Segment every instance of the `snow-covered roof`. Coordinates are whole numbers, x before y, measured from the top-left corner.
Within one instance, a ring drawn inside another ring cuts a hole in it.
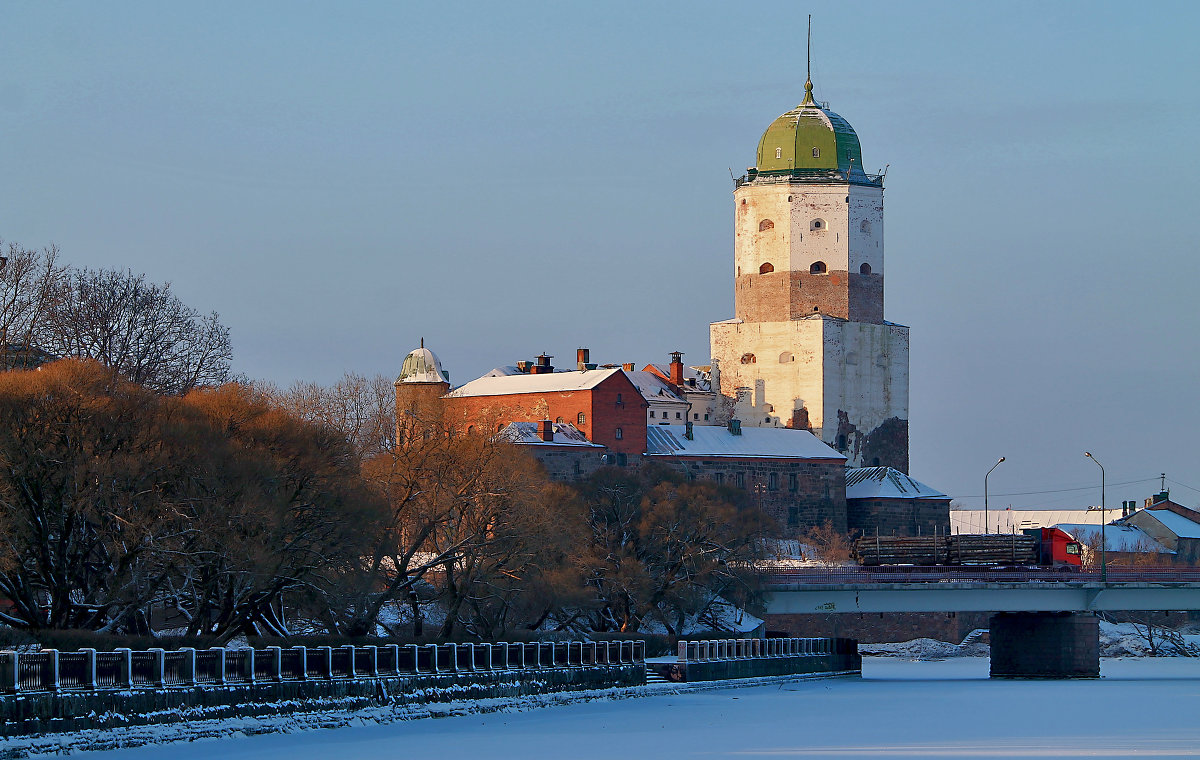
[[[1176,554],[1143,531],[1134,526],[1105,525],[1103,533],[1107,549],[1111,551]],[[1098,546],[1102,527],[1094,524],[1082,524],[1062,523],[1053,526],[1070,534],[1078,541],[1086,545],[1094,543]]]
[[[685,425],[652,425],[647,428],[647,454],[653,456],[701,456],[846,460],[845,456],[825,444],[809,431],[784,428],[765,428],[743,427],[740,435],[734,435],[724,426],[693,426],[693,440],[685,439]]]
[[[686,404],[687,402],[674,388],[671,384],[652,372],[646,371],[626,371],[625,373],[637,388],[642,396],[648,401],[653,402]]]
[[[1100,509],[1022,510],[993,507],[988,514],[988,531],[984,530],[983,508],[951,509],[950,514],[952,532],[965,534],[991,532],[1009,533],[1029,528],[1050,527],[1060,523],[1068,523],[1098,527],[1101,523],[1101,513]],[[1111,509],[1105,514],[1109,520],[1119,516],[1119,510],[1115,513]]]
[[[1147,509],[1141,511],[1158,521],[1172,533],[1181,538],[1200,538],[1200,525],[1186,517],[1165,509]]]
[[[539,422],[511,422],[499,434],[499,438],[512,443],[524,445],[559,446],[572,446],[604,448],[602,445],[591,442],[573,425],[569,423],[553,423],[554,438],[552,442],[543,441],[539,431]]]
[[[423,346],[410,352],[403,361],[401,372],[396,383],[449,383],[448,378],[435,354]]]
[[[951,499],[947,495],[928,486],[893,468],[882,467],[865,467],[848,469],[846,473],[846,499],[909,499],[913,498],[932,499]]]
[[[614,374],[622,372],[621,368],[577,371],[557,372],[537,374],[527,373],[499,376],[485,376],[469,382],[449,393],[447,397],[469,397],[591,390]]]

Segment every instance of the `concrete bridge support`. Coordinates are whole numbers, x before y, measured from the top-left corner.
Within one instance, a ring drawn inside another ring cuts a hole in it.
[[[1040,678],[1051,679],[1099,677],[1099,620],[1093,613],[1047,612],[1002,612],[990,617],[991,658],[990,675],[994,678]]]

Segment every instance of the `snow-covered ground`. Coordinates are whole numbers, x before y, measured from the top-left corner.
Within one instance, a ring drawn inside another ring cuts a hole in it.
[[[1148,631],[1146,626],[1130,623],[1116,624],[1100,620],[1100,653],[1102,657],[1185,656],[1200,657],[1200,634],[1192,632],[1176,632],[1159,629]],[[925,638],[902,642],[861,644],[858,649],[865,655],[896,657],[917,660],[935,660],[953,657],[987,657],[990,651],[985,637],[980,637],[987,631],[977,631],[967,637],[961,645]],[[1151,640],[1155,645],[1158,655],[1151,651]]]
[[[743,688],[661,695],[643,699],[599,700],[517,712],[502,712],[315,731],[245,737],[113,751],[98,756],[106,760],[199,760],[219,756],[224,760],[393,760],[400,757],[536,758],[565,757],[578,759],[717,757],[942,758],[1175,757],[1200,755],[1200,659],[1104,659],[1102,679],[1079,681],[989,681],[987,658],[961,658],[924,662],[872,657],[865,661],[863,679],[807,681]]]

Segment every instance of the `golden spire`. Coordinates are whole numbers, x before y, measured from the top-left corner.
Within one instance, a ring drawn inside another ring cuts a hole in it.
[[[807,74],[805,86],[805,95],[801,105],[804,106],[815,106],[816,104],[812,94],[813,86],[811,80],[811,14],[808,15],[808,35],[807,58]]]

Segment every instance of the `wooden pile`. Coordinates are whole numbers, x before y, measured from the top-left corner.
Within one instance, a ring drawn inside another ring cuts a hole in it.
[[[944,535],[911,537],[873,536],[861,538],[855,543],[855,550],[859,563],[865,566],[899,565],[1037,565],[1039,557],[1038,539],[1020,534],[995,534],[981,535],[969,534],[965,535]]]

